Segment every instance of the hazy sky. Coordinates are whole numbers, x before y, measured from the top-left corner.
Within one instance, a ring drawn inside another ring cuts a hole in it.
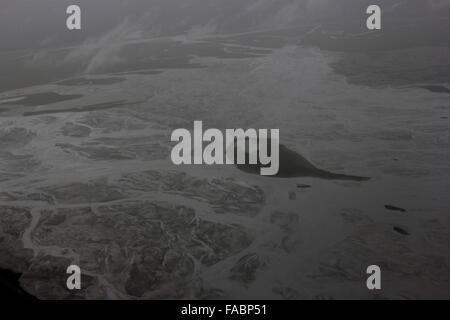
[[[315,21],[328,22],[335,22],[358,19],[364,19],[364,8],[371,4],[381,4],[385,14],[402,18],[420,17],[430,15],[450,15],[450,0],[281,0],[108,0],[1,0],[0,27],[1,50],[58,46],[80,43],[91,37],[99,37],[122,25],[126,24],[128,32],[147,37],[181,34],[195,30],[208,33],[229,33],[278,28]],[[83,32],[69,32],[65,29],[66,9],[69,4],[78,4],[82,7]]]

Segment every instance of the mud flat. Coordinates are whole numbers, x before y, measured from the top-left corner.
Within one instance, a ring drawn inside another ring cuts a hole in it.
[[[73,252],[82,259],[78,262],[88,271],[89,278],[82,293],[98,298],[105,297],[96,275],[100,275],[109,283],[113,283],[114,288],[124,297],[181,298],[192,290],[190,284],[195,278],[197,262],[207,266],[213,265],[241,251],[252,243],[252,237],[239,227],[232,227],[195,218],[195,211],[187,207],[180,207],[162,202],[145,202],[127,201],[119,203],[96,206],[95,210],[89,207],[81,207],[42,211],[42,217],[33,232],[33,238],[39,245],[36,249],[43,253],[47,251],[50,256],[40,256],[33,260],[31,267],[22,278],[22,283],[28,291],[41,297],[69,296],[62,286],[66,282],[60,282],[54,274],[63,274],[64,265],[70,262],[63,258],[51,257],[52,248],[57,240],[58,252]],[[47,271],[51,259],[51,269]],[[169,289],[178,286],[176,291]]]
[[[435,93],[450,93],[450,88],[444,86],[436,85],[428,85],[426,86],[422,86],[421,88],[429,91]]]
[[[76,78],[64,80],[56,83],[59,85],[64,86],[76,86],[97,85],[109,85],[119,83],[125,81],[125,78],[121,77],[111,77],[107,78]]]
[[[67,122],[61,129],[61,131],[64,136],[82,138],[90,136],[91,130],[89,127],[83,125],[75,124],[71,122]]]
[[[22,288],[38,298],[97,299],[184,298],[286,299],[381,298],[448,298],[450,285],[448,277],[450,234],[448,193],[450,130],[446,120],[447,95],[418,88],[423,85],[446,85],[448,55],[445,48],[409,49],[383,52],[372,59],[364,53],[345,54],[344,63],[339,53],[285,44],[299,36],[295,30],[277,33],[266,39],[264,34],[221,37],[181,48],[181,43],[137,44],[126,48],[123,63],[104,67],[104,71],[138,72],[161,66],[187,66],[152,74],[123,74],[121,83],[90,85],[82,80],[80,85],[43,85],[2,95],[2,108],[19,108],[21,112],[0,117],[0,267],[19,274]],[[275,179],[260,177],[258,167],[212,166],[173,166],[168,157],[170,132],[200,118],[215,128],[280,128],[282,140],[281,175]],[[54,91],[56,87],[61,95],[84,95],[80,100],[64,100],[48,106],[10,105],[29,95]],[[366,291],[365,270],[368,264],[379,264],[388,283],[381,295]],[[83,290],[73,294],[65,288],[66,267],[78,262],[83,271]],[[82,78],[110,78],[106,75]],[[39,113],[22,116],[23,111]],[[167,52],[167,59],[157,60]]]
[[[32,111],[28,111],[23,113],[24,116],[31,116],[42,115],[62,113],[73,112],[84,112],[91,111],[102,110],[120,107],[128,105],[133,105],[133,102],[129,102],[125,100],[120,100],[114,101],[105,102],[94,104],[86,105],[73,108],[48,109]]]
[[[54,92],[44,92],[40,93],[36,93],[19,97],[15,97],[14,101],[7,102],[11,105],[25,106],[29,107],[30,106],[36,106],[47,105],[65,101],[77,99],[83,97],[83,95],[69,94],[61,94]]]
[[[171,202],[179,197],[179,202],[202,203],[215,215],[231,214],[255,217],[265,200],[262,191],[257,188],[243,186],[232,180],[212,180],[200,179],[176,172],[147,171],[126,174],[116,180],[98,179],[86,183],[76,182],[46,187],[32,192],[11,191],[0,193],[0,201],[11,204],[29,202],[33,210],[12,206],[0,206],[2,257],[2,267],[10,267],[21,271],[20,283],[25,290],[31,294],[44,299],[66,298],[70,299],[118,297],[125,298],[182,298],[188,296],[220,296],[220,291],[201,286],[196,289],[191,284],[200,280],[199,271],[203,268],[218,265],[239,254],[252,244],[254,237],[246,227],[217,221],[201,214],[195,206],[178,205]],[[71,262],[83,265],[83,289],[74,295],[65,289],[65,269]],[[146,200],[161,192],[166,193],[172,201]]]

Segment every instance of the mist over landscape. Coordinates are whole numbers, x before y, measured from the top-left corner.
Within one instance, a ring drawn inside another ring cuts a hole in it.
[[[450,0],[274,0],[114,0],[104,1],[5,0],[0,8],[0,283],[7,283],[17,296],[56,299],[450,299],[450,147]],[[253,166],[175,166],[170,159],[172,131],[179,128],[191,129],[197,119],[212,128],[280,128],[280,173],[275,177],[260,177]],[[383,291],[366,290],[366,267],[375,264],[383,269]],[[83,270],[82,290],[71,291],[66,288],[66,267],[73,263]],[[66,30],[66,8],[75,3],[82,9],[82,31]],[[382,8],[382,30],[368,30],[366,8],[375,3]]]

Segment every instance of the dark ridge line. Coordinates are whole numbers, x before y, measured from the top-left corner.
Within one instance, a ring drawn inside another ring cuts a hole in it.
[[[308,177],[318,178],[332,180],[368,181],[371,178],[360,176],[335,173],[324,170],[318,168],[305,158],[296,152],[289,149],[280,143],[279,148],[279,170],[277,174],[272,176],[266,176],[273,178],[285,178]],[[258,159],[258,164],[249,164],[249,155],[246,151],[246,164],[237,164],[236,167],[240,170],[252,174],[260,175],[260,170],[263,166]],[[234,156],[236,157],[236,151]],[[236,158],[235,163],[237,163]]]
[[[84,112],[102,110],[109,109],[125,105],[132,105],[139,104],[145,101],[128,102],[125,100],[119,100],[117,101],[109,102],[94,104],[72,108],[66,109],[59,109],[57,110],[53,109],[49,110],[33,111],[23,113],[23,116],[32,116],[50,114],[62,113],[73,112]]]

